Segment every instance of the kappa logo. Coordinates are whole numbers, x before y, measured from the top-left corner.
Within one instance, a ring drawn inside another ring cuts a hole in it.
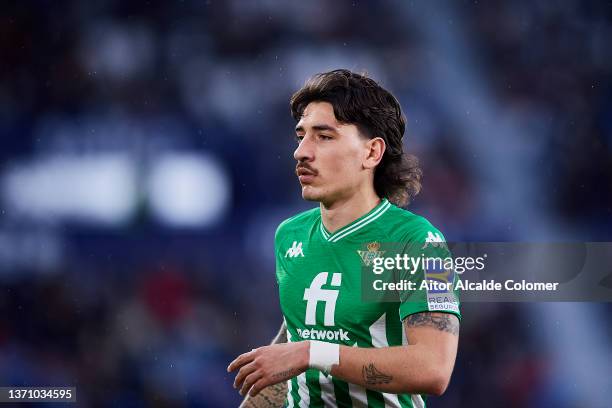
[[[299,256],[304,257],[304,255],[302,247],[302,242],[293,241],[293,243],[291,247],[286,251],[285,258],[290,257],[290,258],[299,257]]]
[[[329,289],[323,289],[322,286],[326,284],[329,272],[320,272],[313,280],[310,286],[305,289],[303,299],[307,301],[305,321],[305,325],[316,325],[316,315],[317,303],[321,301],[325,303],[324,316],[324,326],[335,326],[335,321],[334,316],[335,312],[336,302],[339,294],[339,290]],[[331,286],[341,287],[341,273],[332,273]]]
[[[445,242],[443,238],[439,232],[433,233],[432,231],[428,231],[428,234],[426,238],[424,246],[421,248],[423,249],[427,248],[430,245],[434,247],[443,247]]]

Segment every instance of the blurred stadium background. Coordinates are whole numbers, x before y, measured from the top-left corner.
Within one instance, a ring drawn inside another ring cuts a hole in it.
[[[81,406],[157,406],[230,407],[241,401],[224,369],[233,356],[270,341],[281,321],[274,278],[273,233],[280,220],[313,205],[302,201],[293,172],[293,124],[288,107],[289,95],[314,73],[341,67],[367,72],[398,96],[408,119],[406,150],[419,156],[425,170],[424,190],[410,209],[430,219],[451,241],[611,241],[612,237],[612,9],[610,1],[422,1],[223,1],[137,2],[103,0],[94,2],[3,2],[0,23],[0,385],[76,385]],[[497,304],[465,305],[459,354],[451,386],[443,397],[430,400],[430,407],[610,407],[612,351],[611,304]]]

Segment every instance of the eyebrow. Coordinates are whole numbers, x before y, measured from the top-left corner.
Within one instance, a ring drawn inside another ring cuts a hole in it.
[[[323,124],[316,124],[318,125],[314,125],[310,128],[316,131],[330,131],[336,133],[337,133],[337,129],[331,126]],[[298,132],[305,132],[305,130],[303,126],[296,126],[295,131]]]

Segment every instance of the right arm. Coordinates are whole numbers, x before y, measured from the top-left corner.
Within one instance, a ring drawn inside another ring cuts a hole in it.
[[[287,393],[287,384],[285,380],[276,384],[267,387],[254,397],[247,395],[240,406],[240,408],[273,408],[282,407],[285,401]],[[278,333],[270,344],[287,343],[287,330],[284,320]]]

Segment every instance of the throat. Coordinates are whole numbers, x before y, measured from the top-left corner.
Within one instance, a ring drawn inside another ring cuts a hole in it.
[[[377,196],[375,195],[366,199],[354,199],[343,202],[338,202],[328,205],[320,204],[322,223],[326,230],[333,234],[340,229],[350,224],[356,220],[370,212],[380,204],[382,200]]]

